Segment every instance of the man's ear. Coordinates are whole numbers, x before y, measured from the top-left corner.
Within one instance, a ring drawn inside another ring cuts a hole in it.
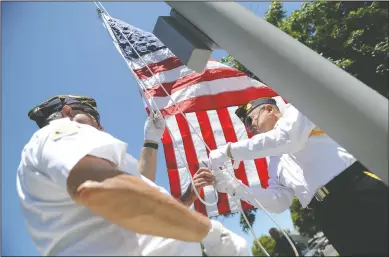
[[[70,106],[66,105],[62,108],[62,112],[64,118],[73,116],[72,115],[72,108]]]
[[[269,113],[270,112],[274,111],[274,107],[270,104],[266,104],[265,107],[265,111],[266,109]]]

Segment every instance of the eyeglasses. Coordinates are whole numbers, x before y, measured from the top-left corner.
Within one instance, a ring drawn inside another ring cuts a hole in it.
[[[72,107],[73,110],[78,110],[86,113],[91,115],[96,121],[100,126],[100,118],[95,100],[92,98],[87,97],[78,95],[60,95],[51,98],[45,102],[39,105],[33,109],[29,111],[28,115],[30,119],[36,121],[37,125],[41,128],[47,124],[47,118],[52,114],[56,112],[61,111],[64,105],[68,105]]]
[[[254,132],[252,130],[252,126],[253,118],[251,116],[247,116],[244,121],[245,126],[247,127],[250,132]],[[261,107],[260,108],[258,112],[257,115],[260,115],[260,112],[266,107],[264,106],[258,106],[256,107],[255,106],[253,110],[252,108],[251,114],[256,108]]]

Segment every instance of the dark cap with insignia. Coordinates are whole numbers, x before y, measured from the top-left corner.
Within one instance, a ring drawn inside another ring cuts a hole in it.
[[[277,105],[277,103],[274,99],[270,98],[259,98],[244,105],[239,108],[235,111],[235,113],[244,124],[246,118],[255,108],[260,106],[264,104],[268,104]]]
[[[28,116],[31,120],[35,121],[40,129],[48,124],[47,119],[53,113],[61,111],[64,105],[68,105],[72,107],[72,109],[76,110],[80,110],[93,116],[96,120],[100,126],[100,116],[97,110],[97,105],[95,99],[86,96],[78,95],[57,95],[38,105],[33,108],[28,112]]]

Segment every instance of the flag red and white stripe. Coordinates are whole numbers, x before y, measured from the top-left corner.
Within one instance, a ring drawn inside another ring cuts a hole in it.
[[[139,29],[113,18],[105,17],[109,20],[105,24],[117,48],[124,58],[143,89],[143,94],[152,107],[156,106],[165,116],[167,127],[162,139],[170,185],[171,194],[176,198],[180,198],[190,184],[190,178],[204,162],[207,163],[209,153],[203,142],[204,141],[212,150],[229,142],[234,142],[250,137],[245,127],[234,113],[238,106],[261,97],[273,97],[282,102],[277,93],[267,86],[247,76],[242,72],[214,60],[210,60],[202,74],[197,73],[184,66],[178,58],[152,34]],[[250,187],[267,187],[268,180],[267,159],[263,158],[255,160],[242,162],[239,168],[234,171],[237,178]],[[195,206],[196,210],[208,216],[214,216],[238,211],[236,204],[227,194],[218,193],[219,201],[217,206],[206,206],[196,199]],[[205,187],[200,193],[206,202],[215,202],[215,193],[212,187]],[[243,209],[252,208],[248,203],[241,202]],[[230,162],[227,169],[233,170]],[[180,112],[185,113],[186,119]]]
[[[204,140],[207,145],[212,149],[230,142],[248,138],[247,132],[245,128],[234,113],[236,107],[231,107],[214,110],[204,111],[186,114],[187,120],[180,114],[167,117],[166,121],[171,134],[166,131],[163,137],[164,150],[165,154],[167,167],[169,174],[171,190],[174,197],[179,198],[185,191],[190,183],[189,174],[186,167],[186,162],[189,167],[190,174],[193,175],[199,167],[204,166],[203,162],[207,163],[209,153],[202,141]],[[235,171],[236,177],[246,184],[252,187],[266,187],[268,178],[267,169],[267,160],[263,158],[252,161],[246,161]],[[209,216],[213,216],[238,211],[236,204],[228,195],[219,193],[219,201],[218,206],[206,206],[197,200],[195,203],[196,210]],[[215,202],[215,193],[212,187],[208,186],[203,189],[200,194],[207,203]],[[241,203],[244,209],[252,207],[246,203]],[[228,169],[232,169],[231,163],[228,163]],[[173,138],[177,145],[174,145]],[[196,129],[198,133],[192,131]]]
[[[244,73],[230,67],[214,60],[210,60],[202,74],[197,73],[189,69],[185,66],[176,58],[170,58],[154,64],[150,69],[155,74],[149,77],[150,71],[146,68],[135,69],[134,71],[137,76],[138,81],[144,85],[145,91],[145,96],[152,105],[150,98],[152,98],[164,116],[173,115],[178,114],[180,109],[183,113],[191,112],[213,110],[230,106],[242,105],[253,99],[261,97],[272,97],[278,95],[272,89],[261,83],[248,77]],[[180,66],[174,67],[179,64]]]

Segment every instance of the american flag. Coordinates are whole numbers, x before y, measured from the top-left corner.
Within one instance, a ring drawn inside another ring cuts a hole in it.
[[[214,60],[210,60],[202,74],[197,73],[187,67],[153,34],[142,30],[117,19],[113,18],[102,12],[100,15],[105,26],[112,38],[115,45],[131,69],[139,84],[145,88],[142,93],[152,107],[152,98],[165,118],[167,127],[162,138],[171,193],[173,197],[180,198],[190,184],[190,174],[192,177],[199,167],[204,167],[203,162],[207,163],[209,151],[205,146],[204,141],[212,150],[229,142],[235,142],[252,136],[234,113],[238,106],[260,97],[273,97],[280,103],[284,102],[276,92],[267,86],[239,71]],[[262,158],[251,161],[245,161],[234,171],[237,178],[250,187],[268,187],[268,159]],[[197,211],[209,217],[239,211],[237,204],[226,194],[218,193],[218,204],[213,206],[204,205],[199,200],[195,201],[194,206]],[[207,203],[215,202],[215,193],[213,187],[207,186],[201,190],[200,194]],[[241,207],[245,210],[253,207],[245,202],[240,202]],[[227,169],[233,170],[231,162]],[[185,113],[186,118],[179,111]]]

